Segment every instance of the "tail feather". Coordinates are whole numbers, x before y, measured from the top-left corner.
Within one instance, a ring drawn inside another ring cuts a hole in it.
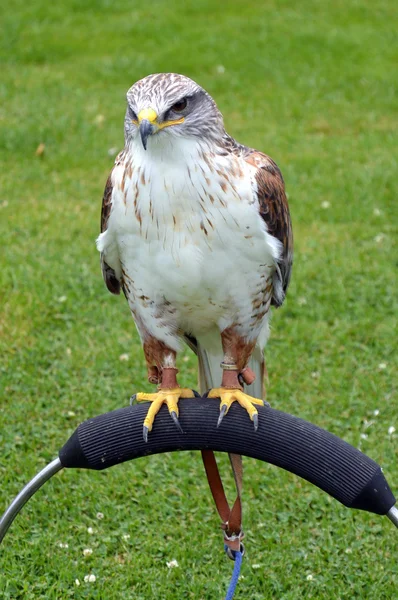
[[[203,394],[210,389],[215,387],[219,387],[222,379],[222,371],[220,364],[222,361],[222,356],[216,354],[212,354],[207,351],[199,344],[197,345],[198,367],[199,390],[201,394]]]

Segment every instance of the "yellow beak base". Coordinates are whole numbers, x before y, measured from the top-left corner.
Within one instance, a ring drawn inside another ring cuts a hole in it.
[[[157,125],[157,120],[158,116],[156,112],[151,108],[147,108],[142,110],[138,113],[138,124],[141,124],[142,121],[145,120],[149,121],[152,125]]]
[[[160,123],[158,121],[158,116],[155,110],[151,108],[145,108],[140,111],[137,116],[137,121],[133,121],[136,125],[140,125],[143,120],[147,121],[154,126],[153,133],[164,128],[175,125],[180,124],[184,122],[184,117],[181,117],[180,119],[164,121]]]

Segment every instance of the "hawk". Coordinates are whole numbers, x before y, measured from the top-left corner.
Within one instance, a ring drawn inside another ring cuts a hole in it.
[[[225,131],[222,115],[212,97],[194,81],[179,73],[152,74],[135,83],[127,92],[127,109],[124,122],[125,146],[118,156],[106,184],[102,205],[101,232],[97,240],[106,287],[114,294],[124,292],[141,339],[150,382],[159,385],[155,394],[137,394],[137,401],[149,400],[151,404],[143,425],[144,439],[148,439],[156,414],[164,402],[178,427],[178,398],[195,397],[192,390],[179,387],[177,380],[176,356],[185,342],[198,354],[201,391],[211,388],[207,397],[220,398],[220,422],[233,402],[237,401],[247,412],[257,430],[258,416],[256,405],[263,404],[264,349],[269,333],[270,306],[282,306],[288,286],[292,265],[292,228],[282,175],[274,161],[263,153],[240,144]]]

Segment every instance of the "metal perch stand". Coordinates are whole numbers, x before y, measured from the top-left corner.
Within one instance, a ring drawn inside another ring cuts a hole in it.
[[[233,405],[220,427],[216,427],[219,411],[218,403],[212,399],[197,398],[180,400],[180,420],[183,432],[179,432],[170,418],[166,407],[162,407],[146,444],[142,437],[142,425],[148,407],[146,403],[120,409],[89,419],[81,424],[59,452],[59,456],[37,474],[16,497],[0,519],[0,544],[14,519],[24,505],[43,484],[62,468],[80,468],[100,470],[140,457],[165,452],[203,449],[240,454],[273,464],[297,475],[312,483],[346,506],[386,516],[398,527],[398,509],[394,506],[396,501],[379,465],[370,458],[339,438],[315,425],[286,413],[267,407],[259,407],[259,425],[257,433],[253,431],[253,424],[237,405]]]

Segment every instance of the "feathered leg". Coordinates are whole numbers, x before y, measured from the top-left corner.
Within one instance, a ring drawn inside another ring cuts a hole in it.
[[[157,393],[136,393],[136,401],[149,401],[152,403],[145,418],[143,426],[143,437],[146,442],[148,439],[148,434],[152,429],[154,420],[162,405],[165,403],[173,420],[181,432],[182,430],[178,418],[179,413],[178,402],[179,398],[194,398],[194,392],[190,389],[179,387],[176,376],[178,372],[176,365],[176,352],[168,347],[162,342],[153,337],[149,336],[145,339],[143,346],[148,372],[148,381],[159,384]]]
[[[218,421],[218,426],[234,401],[237,401],[248,413],[254,424],[255,431],[258,426],[258,412],[255,405],[264,405],[263,399],[255,398],[244,393],[242,383],[253,383],[253,372],[248,366],[249,359],[255,347],[256,340],[249,342],[237,333],[234,327],[230,327],[221,332],[221,337],[224,356],[221,366],[223,372],[222,377],[221,387],[211,389],[207,397],[221,399],[220,410],[220,415]]]

